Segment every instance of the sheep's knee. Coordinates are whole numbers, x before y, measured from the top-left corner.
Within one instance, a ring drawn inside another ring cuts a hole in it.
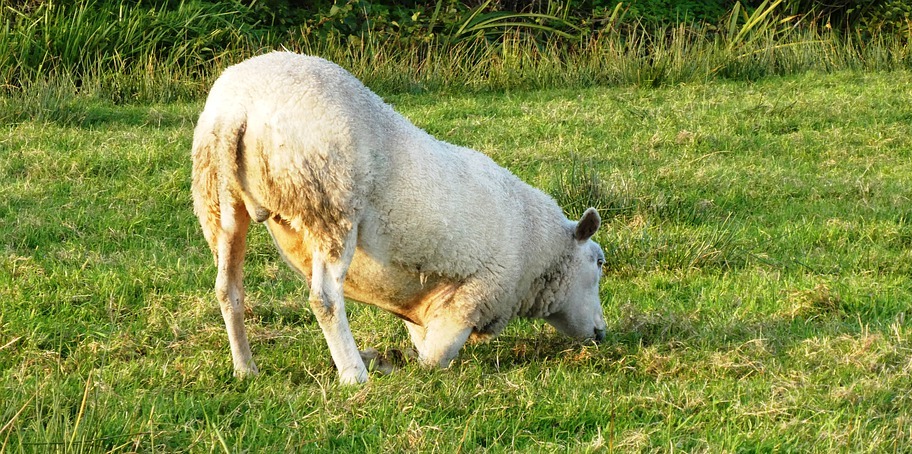
[[[472,327],[462,324],[438,319],[431,322],[427,327],[423,345],[419,352],[420,362],[426,366],[444,368],[449,366],[469,337],[472,332]]]
[[[312,292],[308,302],[310,307],[319,324],[327,323],[331,323],[337,314],[338,308],[332,303],[330,299],[325,296],[315,296]]]
[[[415,347],[416,351],[421,352],[424,348],[425,339],[426,335],[426,331],[424,327],[406,320],[404,322],[409,332],[412,342]]]

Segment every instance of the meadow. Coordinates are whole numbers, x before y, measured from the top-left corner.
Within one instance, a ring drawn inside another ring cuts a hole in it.
[[[261,375],[249,381],[234,380],[223,324],[212,290],[216,270],[190,207],[189,142],[202,101],[113,103],[86,97],[44,103],[39,97],[4,98],[0,112],[0,452],[298,452],[332,450],[348,452],[566,452],[699,451],[908,452],[912,447],[912,327],[908,319],[912,290],[912,71],[844,71],[766,77],[758,81],[718,80],[652,88],[608,87],[382,93],[400,112],[441,139],[476,148],[557,199],[571,218],[593,205],[603,214],[603,227],[596,237],[608,255],[601,291],[608,327],[606,342],[581,344],[561,337],[541,322],[517,320],[493,342],[467,346],[449,370],[426,370],[411,362],[389,376],[373,374],[365,387],[340,386],[321,333],[306,303],[307,287],[280,261],[264,228],[252,228],[246,268],[248,328]],[[367,305],[347,304],[358,346],[386,351],[409,347],[407,332],[397,318]]]

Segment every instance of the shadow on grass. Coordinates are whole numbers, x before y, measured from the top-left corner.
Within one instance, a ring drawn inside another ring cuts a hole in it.
[[[196,121],[196,114],[179,113],[148,106],[128,106],[82,100],[77,98],[67,99],[47,99],[35,99],[0,104],[0,123],[40,122],[52,123],[64,127],[72,127],[88,129],[111,126],[115,126],[167,128],[182,127],[192,128]]]
[[[792,310],[753,320],[718,322],[693,314],[659,311],[647,312],[631,306],[623,308],[621,317],[608,325],[608,337],[601,343],[574,341],[547,329],[500,337],[489,343],[468,347],[462,355],[471,355],[485,372],[494,373],[531,366],[538,368],[568,367],[587,372],[615,374],[622,369],[641,374],[672,374],[705,366],[708,361],[716,373],[730,373],[739,378],[751,375],[773,364],[782,365],[791,361],[788,356],[794,347],[814,338],[832,338],[874,335],[889,339],[892,335],[889,321],[903,315],[899,313],[877,316],[878,321],[868,320],[824,291],[816,290],[810,293],[789,297],[798,299]]]
[[[109,105],[95,105],[78,108],[66,115],[61,116],[59,122],[64,126],[72,126],[84,128],[95,128],[113,125],[140,127],[171,128],[184,126],[190,128],[195,124],[195,118],[189,118],[184,115],[143,106],[129,107]]]

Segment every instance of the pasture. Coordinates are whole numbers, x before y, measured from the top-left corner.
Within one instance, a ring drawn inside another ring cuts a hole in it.
[[[496,341],[466,347],[448,371],[425,370],[413,363],[389,376],[375,375],[365,387],[340,386],[321,332],[306,303],[306,286],[281,262],[264,228],[252,228],[245,271],[251,345],[262,375],[244,382],[233,379],[225,329],[212,290],[216,270],[192,211],[189,191],[191,135],[202,102],[114,105],[86,97],[42,104],[40,99],[4,98],[0,113],[0,452],[293,452],[327,450],[350,452],[566,452],[701,451],[906,452],[912,449],[912,153],[912,71],[774,76],[755,82],[717,80],[659,88],[602,88],[384,94],[397,110],[440,139],[479,149],[530,183],[552,194],[573,219],[588,206],[599,207],[604,223],[596,237],[608,256],[601,289],[609,335],[602,344],[580,344],[563,338],[540,322],[514,321]],[[408,335],[400,320],[371,306],[347,304],[358,347],[386,351],[409,347]]]

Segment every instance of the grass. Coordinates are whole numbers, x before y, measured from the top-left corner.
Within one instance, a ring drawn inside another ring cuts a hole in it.
[[[48,100],[4,98],[0,160],[0,452],[270,451],[425,452],[801,451],[906,452],[912,445],[912,328],[907,318],[912,294],[912,104],[912,71],[867,73],[851,71],[770,77],[754,82],[721,80],[648,89],[632,87],[397,94],[385,96],[405,115],[438,137],[482,150],[532,184],[551,192],[572,217],[590,205],[601,208],[605,225],[597,236],[609,256],[601,292],[610,334],[602,345],[581,345],[562,338],[540,322],[516,321],[494,342],[466,347],[449,371],[428,371],[412,365],[360,388],[340,387],[319,329],[306,304],[305,287],[279,259],[263,228],[253,229],[246,270],[252,347],[262,375],[245,383],[234,380],[223,325],[211,290],[216,272],[189,205],[189,153],[191,133],[201,102],[113,104],[78,95],[49,95]],[[383,350],[408,346],[408,336],[397,319],[368,305],[348,305],[358,346]]]

